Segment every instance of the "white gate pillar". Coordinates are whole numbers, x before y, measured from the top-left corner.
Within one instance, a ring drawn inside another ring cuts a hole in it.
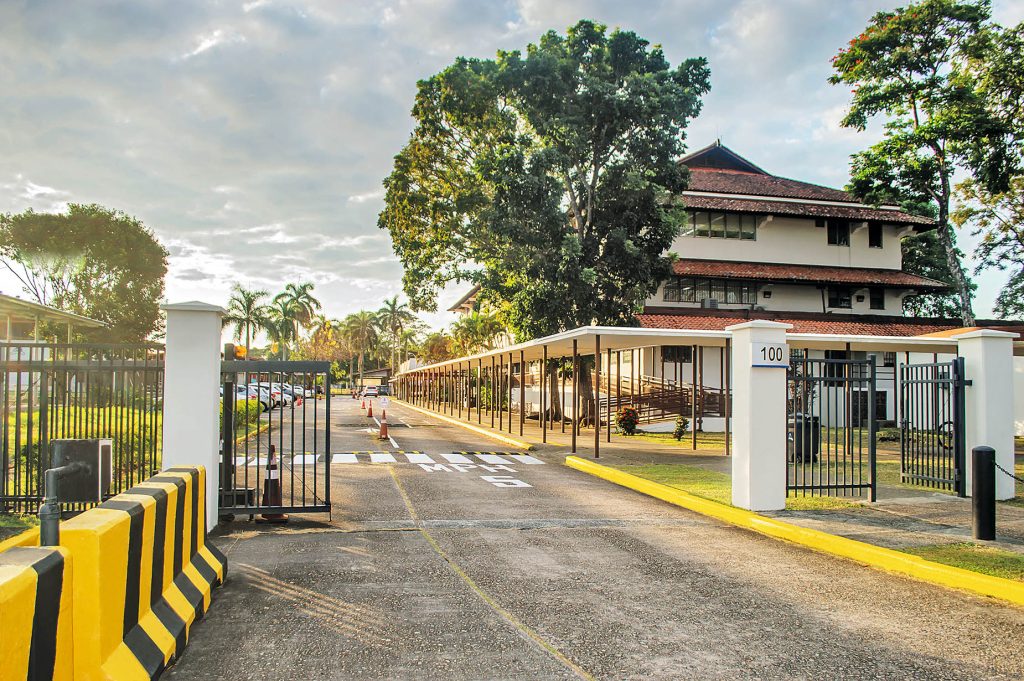
[[[174,466],[203,465],[206,469],[206,491],[207,529],[212,530],[218,522],[220,465],[219,438],[219,404],[221,319],[225,312],[222,307],[195,301],[161,306],[167,313],[165,362],[162,465],[164,469]]]
[[[769,362],[755,355],[764,344],[786,346],[786,332],[792,325],[764,320],[753,320],[725,328],[732,333],[732,407],[730,411],[733,423],[732,476],[732,504],[752,511],[785,509],[787,471],[786,452],[787,388],[785,367],[789,361],[789,348],[783,348],[781,360],[774,358],[776,366],[763,366]]]
[[[965,439],[966,443],[965,480],[967,496],[972,494],[972,448],[986,444],[996,450],[996,463],[1008,471],[1014,471],[1014,434],[1013,341],[1019,334],[989,329],[981,329],[953,336],[957,342],[959,355],[964,358],[965,377],[972,383],[965,388]],[[997,470],[996,475],[996,499],[1012,499],[1015,492],[1014,480]]]

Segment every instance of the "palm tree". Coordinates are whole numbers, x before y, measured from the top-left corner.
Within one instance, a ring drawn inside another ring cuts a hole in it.
[[[298,313],[293,304],[288,300],[277,296],[266,309],[267,322],[265,327],[272,341],[278,343],[282,358],[287,360],[289,352],[289,343],[297,338],[297,326]]]
[[[397,295],[389,299],[385,299],[383,305],[377,313],[381,325],[387,333],[390,349],[390,361],[393,371],[397,369],[399,348],[404,329],[415,322],[416,318],[406,303],[399,303]]]
[[[344,332],[351,341],[358,354],[359,386],[362,386],[363,382],[364,365],[366,354],[372,350],[377,338],[377,327],[375,315],[367,311],[361,311],[347,316],[343,322]]]
[[[308,327],[316,314],[321,308],[321,302],[312,295],[313,283],[308,282],[299,284],[290,283],[286,285],[285,290],[273,298],[275,303],[282,301],[287,303],[293,311],[292,319],[293,327],[291,335],[293,340],[297,340],[299,336],[299,326]]]
[[[260,300],[269,294],[266,290],[258,289],[247,289],[236,283],[232,288],[232,292],[228,305],[228,314],[223,317],[223,326],[234,325],[234,338],[241,339],[244,331],[245,346],[247,353],[251,345],[252,337],[257,331],[266,327],[267,323],[267,309]]]
[[[474,311],[463,316],[451,325],[452,340],[461,352],[465,354],[493,349],[504,332],[502,325],[493,313]]]

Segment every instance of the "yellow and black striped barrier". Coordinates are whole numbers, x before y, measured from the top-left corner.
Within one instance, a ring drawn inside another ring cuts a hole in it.
[[[0,679],[50,679],[69,680],[74,678],[72,631],[71,561],[65,548],[14,547],[0,554]]]
[[[223,582],[226,574],[226,558],[205,540],[205,472],[204,468],[171,468],[61,524],[61,547],[57,549],[14,548],[0,554],[1,567],[13,552],[33,551],[62,556],[64,569],[59,609],[47,608],[47,612],[59,614],[58,632],[66,626],[72,646],[58,635],[57,643],[68,648],[59,659],[73,659],[74,679],[155,679],[184,648],[192,626],[209,608],[213,587]],[[23,626],[31,630],[34,644],[39,620],[26,619],[22,611],[0,607],[0,630],[6,631]],[[7,655],[0,656],[0,678],[64,678],[56,667],[50,675],[7,675]],[[16,580],[27,584],[25,577],[5,579],[4,567],[0,568],[0,605]],[[50,633],[39,633],[50,642]]]

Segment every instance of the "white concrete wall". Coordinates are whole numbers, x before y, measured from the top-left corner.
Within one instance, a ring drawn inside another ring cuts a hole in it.
[[[762,218],[759,222],[756,240],[746,240],[688,236],[677,236],[670,250],[685,258],[694,258],[854,267],[867,267],[898,270],[902,267],[900,243],[897,234],[900,228],[889,225],[883,225],[883,248],[868,247],[868,227],[858,228],[859,223],[851,223],[850,247],[830,245],[827,241],[827,227],[815,227],[815,220],[784,216],[774,216],[769,222]]]
[[[1014,404],[1015,436],[1024,436],[1024,357],[1014,357],[1014,375],[1013,379],[1014,391]]]

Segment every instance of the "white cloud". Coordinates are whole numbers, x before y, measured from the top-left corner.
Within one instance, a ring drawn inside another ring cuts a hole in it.
[[[368,192],[349,196],[347,201],[351,203],[364,203],[371,200],[383,198],[385,190],[381,189]]]

